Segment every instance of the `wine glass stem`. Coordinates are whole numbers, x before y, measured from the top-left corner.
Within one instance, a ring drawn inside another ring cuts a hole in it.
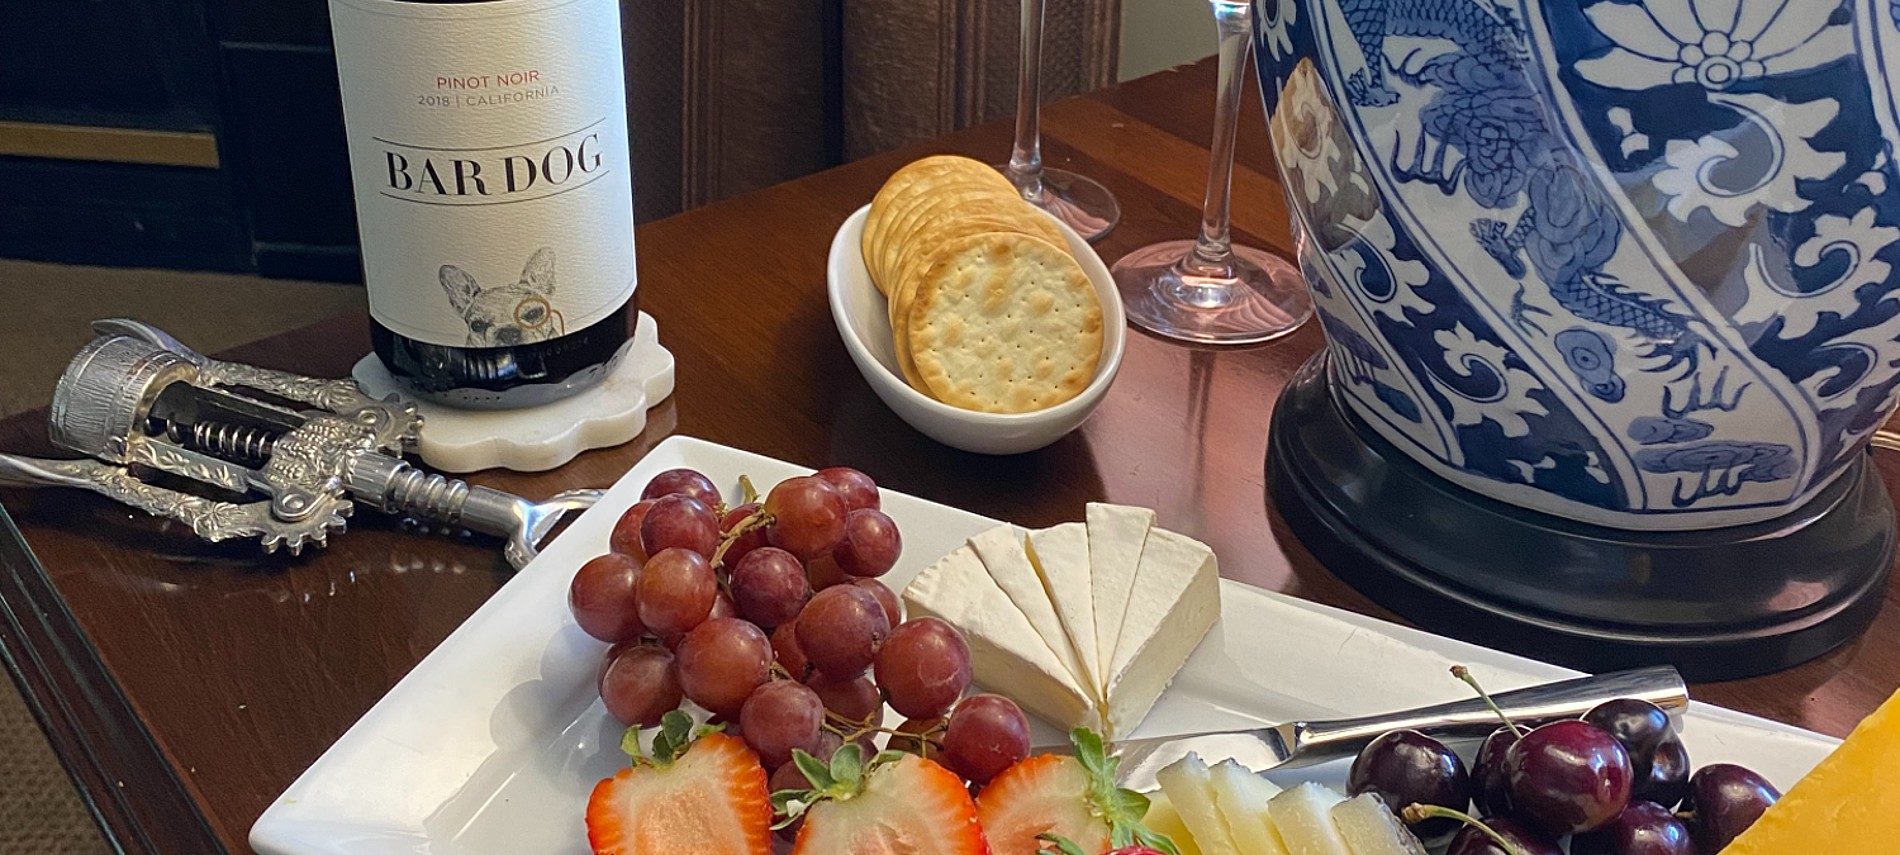
[[[1040,83],[1042,36],[1046,0],[1022,0],[1021,7],[1020,63],[1016,115],[1015,139],[1008,168],[1008,176],[1027,200],[1040,198],[1042,169],[1039,139]]]
[[[1230,218],[1231,183],[1240,103],[1243,93],[1252,20],[1250,3],[1214,0],[1213,5],[1219,44],[1217,99],[1213,136],[1210,147],[1209,170],[1201,223],[1195,249],[1183,263],[1190,271],[1206,275],[1227,275],[1231,265]]]

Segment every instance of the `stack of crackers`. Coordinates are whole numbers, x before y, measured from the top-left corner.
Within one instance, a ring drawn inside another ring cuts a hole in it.
[[[1019,413],[1045,409],[1077,396],[1092,382],[1101,357],[1104,316],[1094,286],[1069,251],[1064,236],[1048,216],[1022,199],[1008,179],[980,161],[954,156],[932,156],[911,163],[894,174],[874,197],[860,247],[872,280],[888,301],[897,362],[908,385],[949,405],[980,412]]]

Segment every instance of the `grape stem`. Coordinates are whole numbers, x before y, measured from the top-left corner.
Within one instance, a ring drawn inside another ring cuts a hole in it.
[[[743,535],[772,524],[776,519],[762,508],[734,525],[732,529],[723,536],[710,561],[715,568],[723,568],[723,558],[732,545]]]
[[[1444,818],[1453,819],[1476,828],[1492,839],[1494,843],[1508,855],[1529,855],[1524,850],[1494,829],[1466,813],[1448,807],[1415,803],[1403,809],[1400,816],[1409,824],[1417,824],[1433,818]]]
[[[742,493],[742,500],[741,504],[750,504],[758,501],[760,495],[754,485],[746,474],[740,474],[739,481]]]
[[[1450,671],[1452,675],[1472,687],[1484,704],[1497,715],[1506,727],[1516,734],[1520,735],[1528,733],[1527,729],[1516,724],[1509,717],[1494,701],[1465,666],[1460,664],[1451,666]]]

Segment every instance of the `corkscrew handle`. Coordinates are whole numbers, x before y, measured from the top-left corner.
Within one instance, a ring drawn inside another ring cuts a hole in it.
[[[517,495],[422,471],[399,459],[377,453],[365,453],[352,460],[347,485],[352,495],[392,513],[506,538],[505,557],[517,571],[535,558],[542,543],[570,512],[584,510],[597,503],[604,491],[593,489],[569,490],[537,504]]]

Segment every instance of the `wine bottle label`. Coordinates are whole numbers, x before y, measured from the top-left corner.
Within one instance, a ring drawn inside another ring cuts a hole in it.
[[[544,341],[583,329],[622,307],[636,288],[631,175],[619,12],[616,0],[497,0],[477,3],[431,4],[392,0],[329,0],[371,314],[385,326],[415,340],[446,346],[503,347]]]

